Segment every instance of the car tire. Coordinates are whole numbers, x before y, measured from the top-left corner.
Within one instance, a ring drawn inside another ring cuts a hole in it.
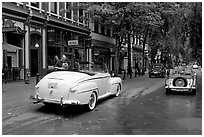
[[[151,78],[151,75],[149,75],[149,78]]]
[[[90,111],[94,110],[94,109],[96,105],[97,100],[97,96],[95,92],[92,92],[92,93],[89,99],[87,106],[88,110]]]
[[[115,96],[118,97],[120,93],[121,87],[119,83],[117,86],[117,87]]]
[[[170,89],[166,89],[166,95],[168,95],[172,92],[171,91]]]
[[[173,82],[173,86],[176,86],[176,81],[180,79],[183,80],[184,84],[183,87],[186,87],[187,85],[187,79],[182,77],[178,77],[174,79]]]
[[[191,95],[196,95],[196,89],[192,89]]]

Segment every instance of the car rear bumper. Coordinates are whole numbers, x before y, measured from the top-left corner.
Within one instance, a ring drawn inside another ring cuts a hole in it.
[[[31,95],[31,97],[29,97],[37,102],[32,102],[36,104],[37,103],[45,103],[58,104],[63,106],[64,105],[80,105],[81,104],[80,101],[76,100],[65,100],[64,97],[62,97],[59,99],[51,99],[38,97],[38,95],[35,96],[35,97]]]
[[[196,89],[196,87],[176,87],[172,86],[174,87],[166,86],[165,87],[166,89],[170,89],[172,91],[187,92],[189,91],[190,92],[194,89]]]

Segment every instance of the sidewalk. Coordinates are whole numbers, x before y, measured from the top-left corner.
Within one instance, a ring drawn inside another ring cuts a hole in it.
[[[14,107],[16,103],[19,104],[20,102],[20,104],[26,101],[27,102],[31,101],[30,100],[30,97],[32,93],[33,95],[35,85],[36,83],[36,79],[37,78],[33,77],[31,78],[30,79],[29,84],[25,84],[25,82],[24,81],[12,82],[6,83],[2,83],[2,108],[9,107],[7,106],[14,105]]]

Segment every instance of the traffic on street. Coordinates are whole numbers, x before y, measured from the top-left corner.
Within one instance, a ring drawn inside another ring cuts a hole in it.
[[[7,92],[3,93],[2,132],[5,135],[17,135],[21,134],[34,135],[40,134],[45,135],[62,135],[66,134],[71,135],[75,134],[78,135],[123,135],[198,135],[202,134],[202,79],[200,70],[195,70],[198,76],[197,95],[192,95],[184,93],[174,93],[170,95],[166,95],[164,85],[164,78],[149,78],[148,75],[138,77],[131,79],[127,79],[123,81],[123,87],[118,98],[110,97],[98,102],[96,108],[92,111],[88,111],[82,106],[73,106],[61,107],[57,105],[53,105],[47,106],[43,104],[35,104],[29,99],[29,94],[27,94],[27,99],[20,102],[13,100],[13,103],[7,104],[7,100],[5,99]]]
[[[72,1],[60,2],[2,2],[2,90],[2,135],[9,135],[202,135],[202,2],[96,2],[76,2]]]

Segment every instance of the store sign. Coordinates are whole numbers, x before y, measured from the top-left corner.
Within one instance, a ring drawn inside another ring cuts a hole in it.
[[[78,45],[78,40],[69,40],[68,43],[68,45],[71,45],[69,46],[74,45]]]

